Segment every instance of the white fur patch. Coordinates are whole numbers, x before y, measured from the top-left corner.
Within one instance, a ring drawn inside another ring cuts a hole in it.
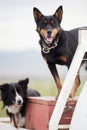
[[[4,107],[11,113],[15,114],[19,112],[21,107],[22,106],[16,105],[12,105]]]
[[[18,93],[15,87],[16,98],[15,96],[15,102],[18,106],[18,102],[20,99],[22,105],[23,102],[23,99],[22,98]]]

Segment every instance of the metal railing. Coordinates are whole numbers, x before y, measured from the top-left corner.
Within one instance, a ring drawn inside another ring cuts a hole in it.
[[[49,123],[49,130],[58,130],[58,125],[64,110],[64,108],[70,93],[72,89],[73,84],[78,71],[84,56],[85,52],[87,52],[87,29],[85,29],[81,30],[83,29],[79,30],[79,43],[77,48],[73,59],[70,67],[64,82],[61,92],[59,96],[56,104],[52,115]]]

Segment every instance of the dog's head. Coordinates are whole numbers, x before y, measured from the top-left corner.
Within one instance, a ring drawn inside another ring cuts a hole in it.
[[[40,36],[46,44],[48,46],[50,46],[51,45],[54,40],[55,42],[55,40],[58,35],[60,31],[60,25],[62,18],[63,10],[61,5],[56,11],[54,14],[54,15],[49,16],[45,16],[36,8],[33,9],[34,16],[36,24],[37,24],[37,30],[40,35]]]
[[[27,96],[27,89],[28,79],[23,80],[16,82],[18,83],[13,83],[7,84],[9,83],[1,85],[0,86],[1,94],[1,98],[3,102],[4,107],[5,107],[10,111],[8,112],[16,113],[16,111],[18,111],[21,107],[24,101],[24,100]]]

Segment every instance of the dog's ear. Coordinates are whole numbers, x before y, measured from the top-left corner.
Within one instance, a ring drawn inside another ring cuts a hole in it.
[[[9,84],[2,84],[4,85],[0,85],[0,99],[3,100],[6,95],[6,93],[9,89]]]
[[[55,15],[58,20],[60,24],[61,22],[63,13],[63,9],[61,5],[56,11],[54,15],[54,17]]]
[[[42,14],[38,9],[34,7],[33,9],[33,13],[34,17],[36,23],[38,23],[38,22],[43,15]]]
[[[0,90],[3,91],[7,91],[9,88],[9,84],[2,84],[4,85],[0,85]]]
[[[22,86],[27,88],[28,82],[29,84],[29,79],[27,78],[24,80],[20,80],[18,83]]]

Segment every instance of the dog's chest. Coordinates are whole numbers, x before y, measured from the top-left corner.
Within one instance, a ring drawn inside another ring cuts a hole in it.
[[[58,64],[62,65],[67,63],[67,57],[60,53],[54,52],[56,51],[52,51],[49,53],[44,55],[46,61],[49,62]]]
[[[14,105],[10,105],[9,107],[7,106],[5,107],[8,111],[9,112],[14,114],[19,112],[20,110],[20,106]]]
[[[22,117],[21,113],[16,114],[14,115],[15,119],[15,121],[18,127],[22,127],[25,126],[25,117]],[[13,123],[14,125],[14,122]]]
[[[54,50],[51,50],[50,52],[46,54],[44,53],[42,53],[43,56],[47,61],[52,62],[56,62],[57,60],[57,55]]]

